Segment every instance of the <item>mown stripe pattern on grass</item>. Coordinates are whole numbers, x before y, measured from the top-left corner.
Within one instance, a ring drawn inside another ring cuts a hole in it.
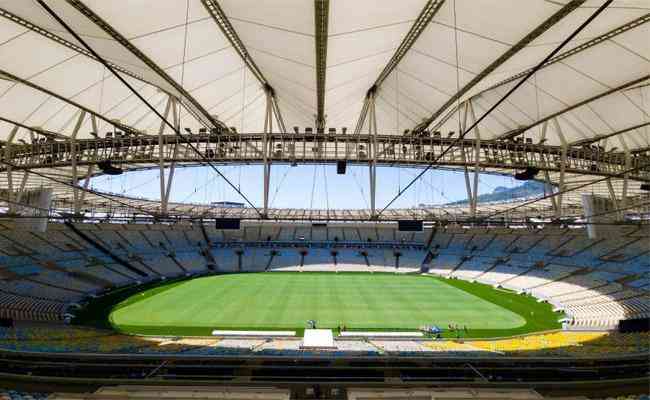
[[[497,292],[488,286],[465,282],[459,283],[418,275],[408,275],[357,273],[272,273],[235,274],[206,277],[177,283],[168,289],[155,288],[133,296],[117,306],[110,315],[112,325],[123,332],[147,334],[209,334],[210,329],[304,329],[307,320],[316,320],[319,327],[336,328],[342,325],[349,329],[407,330],[426,325],[437,325],[445,328],[450,324],[465,326],[476,336],[482,332],[495,335],[556,328],[557,317],[547,305],[538,304],[534,299],[512,293]],[[540,318],[542,323],[533,323]]]

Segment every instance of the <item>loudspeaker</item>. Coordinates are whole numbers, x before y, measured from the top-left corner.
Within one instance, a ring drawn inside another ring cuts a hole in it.
[[[230,218],[221,218],[215,220],[215,227],[216,229],[227,230],[239,230],[240,228],[240,219]]]
[[[344,161],[337,161],[337,174],[343,175],[346,174],[346,162]]]
[[[646,332],[650,332],[650,318],[639,318],[637,319],[633,319],[623,320],[619,321],[619,331],[622,333]]]
[[[514,175],[515,180],[528,180],[532,179],[539,173],[539,169],[535,167],[527,167],[524,172],[519,172]]]
[[[419,220],[402,220],[398,221],[398,230],[401,231],[422,231],[423,229],[423,221]]]
[[[13,319],[9,318],[0,318],[0,327],[6,328],[10,328],[14,326]]]
[[[119,175],[123,173],[123,169],[116,167],[112,165],[110,160],[106,160],[104,161],[97,162],[97,166],[106,174],[111,175]]]

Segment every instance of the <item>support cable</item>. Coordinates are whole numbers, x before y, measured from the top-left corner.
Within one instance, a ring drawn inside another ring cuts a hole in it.
[[[363,107],[360,113],[355,130],[355,134],[359,134],[361,130],[368,113],[368,104],[371,93],[376,93],[382,84],[390,75],[394,70],[398,76],[399,71],[395,71],[399,64],[409,51],[427,27],[433,18],[443,6],[446,0],[428,0],[411,27],[392,56],[371,87],[367,90]]]
[[[10,204],[15,206],[24,207],[43,212],[45,212],[49,213],[51,209],[47,209],[28,204],[2,197],[0,197],[0,203],[2,202]],[[31,218],[41,218],[43,217],[35,216],[28,216]]]
[[[597,214],[591,215],[590,214],[589,218],[600,217],[606,215],[612,214],[631,209],[642,207],[648,205],[650,205],[650,201],[639,203],[632,205],[618,208],[611,210],[605,211]]]
[[[361,195],[361,197],[365,204],[367,209],[371,209],[367,199],[366,198],[365,193],[363,187],[359,181],[357,176],[356,171],[352,170],[352,175],[354,180]]]
[[[532,69],[514,86],[482,115],[477,119],[442,152],[430,163],[384,207],[378,212],[377,216],[379,216],[389,207],[407,190],[418,180],[467,135],[471,131],[510,96],[541,68],[567,44],[585,28],[613,2],[613,0],[606,0],[601,7],[600,7],[572,33],[557,47]]]
[[[325,191],[326,207],[327,213],[329,213],[329,208],[330,210],[329,203],[328,183],[327,181],[327,173],[325,165],[323,165],[324,186]]]
[[[548,18],[541,24],[523,38],[513,45],[504,53],[472,78],[469,82],[464,85],[460,92],[457,92],[452,96],[439,108],[430,116],[414,127],[412,131],[416,133],[421,133],[453,104],[456,98],[463,96],[465,94],[485,78],[504,64],[519,52],[550,29],[552,27],[576,9],[586,2],[586,0],[571,0],[562,6],[562,8]]]
[[[92,238],[81,230],[76,227],[72,222],[68,221],[64,221],[64,224],[80,237],[84,240],[89,243],[100,251],[108,256],[114,261],[127,269],[132,272],[142,277],[149,277],[146,273],[130,264],[129,262],[122,258],[100,243],[96,240]]]
[[[314,164],[314,172],[312,182],[312,187],[310,201],[310,209],[313,209],[313,204],[315,193],[316,186],[317,170],[317,164]]]
[[[278,123],[281,128],[281,133],[287,133],[283,118],[278,105],[275,91],[254,61],[243,42],[237,33],[223,10],[220,6],[217,0],[201,0],[203,5],[223,34],[225,38],[229,41],[233,48],[238,54],[246,66],[251,72],[256,79],[263,87],[266,92],[270,93],[272,100],[273,98],[274,111],[278,120]]]
[[[496,212],[480,219],[484,220],[491,218],[495,216],[503,214],[526,206],[532,204],[570,192],[605,181],[614,177],[620,177],[635,171],[646,168],[650,167],[650,162],[636,167],[631,168],[615,174],[611,176],[600,178],[596,180],[587,182],[574,187],[552,193],[536,199],[525,202],[501,211]]]
[[[153,212],[143,209],[142,208],[113,198],[112,196],[90,189],[58,179],[54,178],[42,173],[36,171],[32,169],[23,169],[29,173],[65,186],[75,189],[101,197],[109,201],[117,203],[128,208],[135,208],[143,213],[152,216],[156,216]],[[19,168],[18,166],[5,160],[0,159],[0,163],[4,164],[15,169]]]
[[[283,175],[275,189],[273,197],[270,202],[270,207],[272,207],[283,184],[290,170],[291,169],[287,168],[286,169]]]
[[[60,24],[99,61],[121,82],[169,127],[183,142],[197,154],[220,176],[261,216],[261,213],[241,191],[206,158],[192,143],[185,138],[176,127],[172,124],[157,110],[130,84],[102,57],[91,47],[55,12],[42,0],[37,0],[40,5]]]

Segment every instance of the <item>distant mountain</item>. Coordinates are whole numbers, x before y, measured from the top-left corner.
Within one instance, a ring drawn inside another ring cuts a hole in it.
[[[512,188],[508,188],[500,186],[495,188],[492,193],[479,195],[478,198],[478,203],[497,202],[503,202],[518,199],[544,195],[544,183],[532,180],[531,181],[527,181],[521,185]],[[449,203],[446,205],[461,205],[470,203],[468,199]]]

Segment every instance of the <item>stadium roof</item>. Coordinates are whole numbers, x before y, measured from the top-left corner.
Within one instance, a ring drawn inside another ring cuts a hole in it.
[[[591,17],[605,0],[399,0],[272,0],[137,0],[121,1],[83,0],[0,0],[0,42],[0,141],[30,140],[31,128],[62,138],[90,138],[90,131],[131,130],[156,136],[162,121],[103,65],[93,50],[163,115],[170,95],[179,101],[181,126],[235,126],[240,133],[264,131],[267,93],[271,94],[286,127],[347,127],[353,132],[368,132],[368,98],[373,97],[377,131],[383,135],[401,135],[406,130],[458,131],[464,121],[481,116],[526,74]],[[646,0],[615,0],[485,119],[467,137],[481,136],[482,141],[521,135],[549,145],[596,144],[613,151],[649,149],[650,140],[650,3]],[[78,118],[82,112],[95,118]]]

